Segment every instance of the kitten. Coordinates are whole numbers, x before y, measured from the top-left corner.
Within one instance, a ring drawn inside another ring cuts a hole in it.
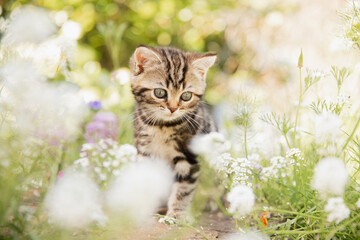
[[[210,115],[201,100],[205,91],[207,70],[214,64],[217,55],[209,53],[204,54],[193,52],[184,52],[178,49],[170,47],[160,47],[156,48],[145,46],[140,46],[135,51],[130,60],[130,66],[132,74],[131,88],[136,100],[134,123],[135,143],[138,150],[138,159],[151,157],[159,158],[167,162],[175,170],[176,178],[168,203],[168,216],[180,217],[191,202],[200,174],[200,167],[195,155],[188,148],[188,144],[195,135],[216,131],[215,125]]]

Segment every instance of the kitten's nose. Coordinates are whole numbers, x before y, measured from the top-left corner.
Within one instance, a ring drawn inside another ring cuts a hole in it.
[[[176,107],[168,107],[168,108],[172,114],[174,112],[178,109]]]

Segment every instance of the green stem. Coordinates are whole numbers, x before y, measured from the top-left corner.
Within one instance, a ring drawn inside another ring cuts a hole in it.
[[[299,170],[299,174],[302,190],[302,194],[304,198],[305,210],[307,207],[307,198],[305,190],[303,178],[302,174],[302,170],[303,164],[301,164],[303,163],[299,164],[298,168]],[[299,161],[299,158],[296,158],[297,162]]]
[[[294,126],[293,145],[295,148],[296,144],[296,137],[297,125],[299,116],[299,112],[302,99],[302,82],[301,71],[301,67],[300,70],[300,89],[299,100],[296,111],[295,125]]]
[[[328,230],[322,229],[316,229],[314,230],[305,231],[297,230],[267,230],[267,233],[278,234],[286,234],[290,235],[297,234],[305,235],[315,233],[324,233],[328,232]]]
[[[285,139],[287,144],[290,149],[291,147],[286,134],[284,134]]]
[[[310,218],[317,219],[321,220],[323,218],[315,216],[309,214],[298,212],[287,210],[272,208],[269,209],[265,211],[271,212],[275,212],[284,213],[292,214],[300,216],[302,216]],[[263,211],[263,209],[255,209],[255,211],[258,210]]]
[[[359,117],[350,135],[347,139],[347,140],[342,149],[342,151],[344,151],[349,143],[352,139],[360,123],[360,117]]]
[[[245,157],[248,158],[247,145],[247,127],[248,126],[244,125],[244,143],[245,153]]]
[[[232,217],[233,215],[226,210],[226,209],[219,198],[215,198],[215,200],[219,208],[222,212],[224,215]]]
[[[360,219],[360,214],[355,217],[351,219],[347,219],[349,220],[343,222],[343,223],[338,225],[326,236],[326,240],[330,240],[335,233],[341,229],[342,229],[347,225],[355,221],[356,220]]]

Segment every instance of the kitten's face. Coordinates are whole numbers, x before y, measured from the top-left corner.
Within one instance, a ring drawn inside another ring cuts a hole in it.
[[[132,90],[135,96],[136,101],[140,104],[143,116],[151,123],[160,122],[171,122],[183,118],[187,118],[187,114],[194,112],[205,91],[206,82],[205,81],[207,71],[216,60],[216,56],[212,54],[186,53],[174,48],[162,48],[138,47],[130,60],[130,65],[132,72]]]

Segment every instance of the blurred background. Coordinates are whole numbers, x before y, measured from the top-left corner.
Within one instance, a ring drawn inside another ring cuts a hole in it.
[[[213,0],[182,1],[168,0],[151,1],[125,0],[112,1],[108,0],[91,1],[71,0],[5,1],[1,0],[2,16],[7,17],[11,11],[22,5],[31,3],[51,10],[57,26],[70,38],[78,40],[76,48],[72,49],[74,58],[69,68],[68,79],[81,87],[86,101],[101,99],[105,107],[121,106],[127,109],[133,104],[128,91],[118,91],[114,84],[127,85],[129,78],[128,60],[137,45],[144,44],[154,46],[175,46],[188,51],[213,52],[218,53],[218,60],[208,76],[208,91],[205,99],[212,104],[217,104],[226,96],[237,94],[241,91],[250,92],[283,111],[282,107],[284,99],[292,101],[295,87],[292,85],[298,83],[297,61],[301,47],[304,52],[304,66],[328,72],[331,65],[348,66],[356,62],[358,55],[343,38],[344,28],[343,19],[336,13],[347,7],[346,1],[336,0],[332,1],[320,0],[315,1],[245,0],[236,1],[232,0],[217,1]],[[65,79],[58,76],[65,73],[58,72],[56,79]]]

